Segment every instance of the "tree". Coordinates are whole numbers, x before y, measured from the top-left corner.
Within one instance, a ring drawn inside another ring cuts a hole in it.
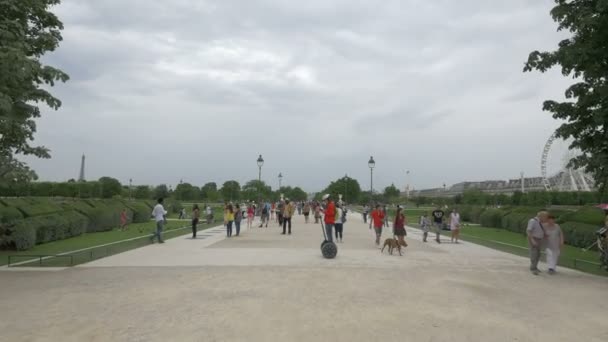
[[[350,203],[357,203],[360,201],[361,193],[361,189],[359,184],[357,180],[346,176],[338,179],[332,182],[323,190],[322,194],[328,193],[332,195],[335,199],[339,199],[339,194],[342,194],[344,199],[345,200]]]
[[[196,187],[192,185],[189,183],[181,183],[176,186],[176,187],[174,191],[175,198],[178,200],[195,200],[200,198],[200,190]]]
[[[204,199],[214,202],[218,200],[219,200],[219,194],[217,186],[218,185],[214,182],[209,182],[211,183],[206,183],[201,189],[201,198]]]
[[[571,37],[561,40],[556,51],[546,52],[533,51],[529,56],[524,68],[525,72],[536,70],[544,72],[555,66],[560,65],[563,76],[573,76],[578,81],[566,90],[565,95],[568,101],[560,102],[549,100],[544,102],[543,110],[551,112],[554,118],[566,121],[557,130],[557,136],[565,139],[573,138],[570,148],[578,148],[582,153],[571,160],[570,166],[583,169],[593,175],[602,196],[606,199],[608,186],[608,50],[605,45],[608,40],[608,0],[555,0],[557,5],[551,11],[552,18],[558,23],[558,30],[569,30]]]
[[[260,200],[267,200],[272,199],[273,195],[271,187],[265,184],[265,182],[257,180],[251,180],[245,184],[242,188],[242,200],[251,200],[255,201]]]
[[[400,194],[399,188],[398,190],[393,183],[391,185],[385,188],[384,190],[384,194],[385,198],[389,201],[392,199],[398,198]]]
[[[100,193],[102,198],[111,198],[116,195],[120,195],[122,191],[122,186],[120,182],[116,179],[109,177],[101,177],[98,181],[100,185]]]
[[[150,199],[152,196],[152,192],[149,186],[142,185],[136,187],[134,193],[133,192],[133,197],[137,199]]]
[[[232,181],[227,181],[225,182],[220,190],[221,195],[224,200],[239,200],[241,197],[241,189],[240,185],[237,181],[231,180]]]
[[[299,187],[294,187],[290,193],[290,197],[292,200],[299,201],[303,201],[307,200],[308,196],[306,192],[302,189]]]
[[[155,199],[164,198],[165,198],[169,197],[169,192],[168,188],[166,184],[162,184],[160,185],[159,185],[154,188],[153,195]]]
[[[56,110],[61,106],[61,102],[46,90],[58,81],[66,82],[69,76],[60,70],[43,64],[39,60],[47,52],[55,50],[62,39],[60,32],[63,28],[61,21],[48,9],[52,6],[59,4],[60,0],[2,0],[0,14],[0,166],[0,184],[17,178],[34,179],[34,173],[23,163],[16,160],[15,155],[31,155],[41,158],[50,158],[49,150],[42,146],[31,146],[36,130],[35,119],[41,116],[37,103],[43,103]]]

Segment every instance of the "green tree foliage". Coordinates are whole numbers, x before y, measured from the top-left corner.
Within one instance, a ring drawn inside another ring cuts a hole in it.
[[[240,185],[237,181],[231,180],[225,182],[220,190],[223,199],[227,201],[228,200],[233,201],[240,200],[241,196],[241,189]]]
[[[287,198],[294,201],[302,201],[307,200],[308,196],[306,192],[299,187],[295,187],[285,186],[287,187],[282,187],[274,193],[272,197],[269,199],[273,200],[277,200],[280,198],[280,194],[283,194],[285,198]]]
[[[537,70],[544,72],[555,66],[560,65],[563,76],[573,76],[577,82],[568,88],[565,93],[567,101],[559,102],[550,100],[544,102],[543,109],[552,113],[553,117],[564,121],[557,131],[558,137],[574,139],[570,147],[580,149],[583,153],[571,160],[573,167],[582,167],[594,177],[605,200],[608,190],[608,51],[606,45],[608,38],[608,0],[555,0],[557,5],[551,11],[552,18],[558,23],[558,30],[568,30],[571,35],[559,43],[557,50],[549,52],[532,51],[529,56],[523,71]]]
[[[141,185],[135,188],[133,192],[133,197],[137,199],[151,199],[152,197],[152,192],[149,186]]]
[[[206,183],[201,189],[201,198],[209,201],[214,202],[218,201],[220,197],[220,195],[218,191],[217,184],[214,182],[209,182],[211,183]]]
[[[242,188],[242,199],[248,201],[257,201],[261,199],[266,200],[273,199],[273,193],[271,187],[267,185],[264,181],[255,180],[251,180],[246,183]]]
[[[339,199],[338,195],[342,194],[344,200],[350,203],[359,203],[362,194],[360,186],[357,180],[346,176],[331,182],[322,192],[322,194],[330,193],[335,199]]]
[[[393,183],[391,185],[385,188],[383,194],[386,199],[390,201],[392,199],[398,198],[400,194],[400,192]]]
[[[22,179],[28,180],[34,178],[33,172],[24,164],[15,159],[15,155],[33,155],[40,158],[50,158],[49,150],[42,146],[31,146],[36,130],[35,120],[41,113],[38,104],[43,103],[56,111],[62,103],[46,90],[58,81],[66,82],[69,77],[61,70],[42,64],[40,58],[47,52],[55,50],[62,38],[60,32],[63,28],[63,24],[49,9],[60,2],[59,0],[1,0],[0,5],[0,180],[0,184]]]
[[[169,192],[168,188],[166,184],[162,184],[160,185],[159,185],[154,188],[153,195],[154,199],[162,198],[166,198],[169,197]]]
[[[100,188],[101,198],[111,198],[122,193],[122,185],[117,179],[109,177],[101,177],[98,181],[100,184]]]
[[[187,201],[199,199],[200,197],[200,191],[201,190],[189,183],[181,183],[176,186],[173,194],[176,199],[181,201],[182,200],[187,200]]]

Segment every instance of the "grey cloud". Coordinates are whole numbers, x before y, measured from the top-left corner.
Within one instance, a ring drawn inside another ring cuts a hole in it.
[[[177,182],[181,178],[200,185],[207,181],[221,182],[231,178],[243,181],[256,177],[255,159],[260,152],[265,155],[264,179],[275,185],[277,172],[283,172],[289,185],[298,184],[313,191],[345,173],[359,178],[365,188],[368,183],[367,157],[378,156],[377,183],[380,188],[392,183],[403,187],[403,169],[410,168],[416,188],[476,178],[507,178],[522,169],[532,176],[538,170],[530,165],[542,148],[541,135],[532,127],[541,127],[549,133],[557,124],[539,109],[543,99],[560,97],[567,82],[558,75],[522,74],[521,68],[530,50],[552,48],[561,37],[548,14],[552,1],[515,0],[506,2],[394,0],[361,2],[314,0],[303,2],[263,0],[173,1],[65,0],[56,10],[66,27],[60,48],[44,60],[71,73],[71,81],[52,90],[65,102],[59,113],[45,110],[36,139],[54,150],[50,161],[29,160],[44,179],[65,179],[73,177],[81,152],[89,154],[91,178],[108,175],[124,180],[136,175],[139,183]],[[508,143],[516,153],[509,154],[504,144],[509,135],[504,126],[516,131],[522,139]],[[486,168],[471,167],[489,159],[499,149],[501,160]],[[456,151],[440,159],[429,157],[447,145]],[[447,175],[436,172],[445,162],[455,165]],[[63,134],[67,127],[79,128]]]

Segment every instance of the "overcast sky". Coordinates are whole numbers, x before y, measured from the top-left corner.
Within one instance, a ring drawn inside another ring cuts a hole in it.
[[[460,0],[308,1],[196,0],[65,0],[55,10],[65,26],[61,47],[44,61],[67,72],[72,80],[52,90],[64,103],[58,112],[46,109],[38,123],[37,142],[52,150],[52,160],[28,160],[43,180],[65,180],[78,177],[81,154],[87,155],[86,177],[90,180],[105,175],[136,184],[177,184],[180,179],[197,185],[234,179],[242,183],[257,178],[257,156],[263,154],[262,179],[276,187],[278,173],[283,172],[285,185],[300,185],[307,191],[321,190],[328,182],[346,174],[359,180],[363,189],[369,189],[368,157],[375,156],[374,189],[393,183],[402,189],[406,183],[406,169],[411,171],[409,182],[418,190],[462,181],[517,178],[522,170],[529,176],[539,176],[543,144],[560,123],[541,110],[543,99],[561,100],[568,81],[557,70],[546,74],[521,72],[530,50],[553,50],[564,33],[558,33],[549,13],[553,0]]]

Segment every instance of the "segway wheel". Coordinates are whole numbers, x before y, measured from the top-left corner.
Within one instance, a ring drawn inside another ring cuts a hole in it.
[[[324,242],[321,247],[321,251],[324,258],[331,259],[335,258],[337,254],[337,246],[335,243],[328,241],[324,241]]]
[[[321,244],[320,248],[322,249],[324,245],[328,243],[329,241],[328,240],[324,240]]]

